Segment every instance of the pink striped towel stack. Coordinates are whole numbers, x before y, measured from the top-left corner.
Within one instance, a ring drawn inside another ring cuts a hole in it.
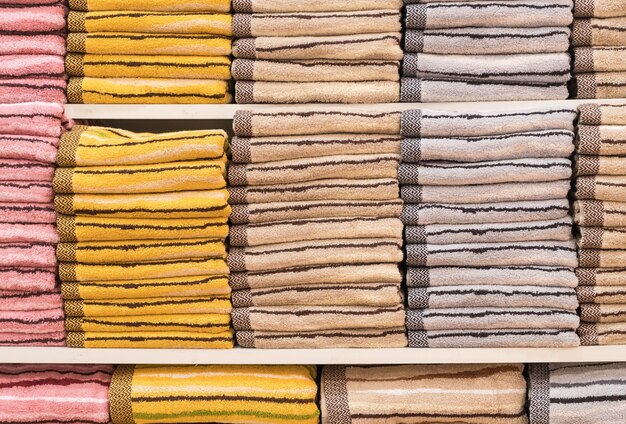
[[[66,27],[66,8],[61,0],[0,0],[0,103],[13,103],[39,101],[65,103],[66,78],[64,69],[65,43],[64,31]]]
[[[64,319],[61,296],[55,280],[56,266],[55,248],[58,238],[55,227],[56,216],[53,204],[52,180],[59,138],[64,126],[70,126],[64,121],[63,108],[60,104],[38,103],[22,103],[18,104],[0,104],[0,345],[65,345]]]

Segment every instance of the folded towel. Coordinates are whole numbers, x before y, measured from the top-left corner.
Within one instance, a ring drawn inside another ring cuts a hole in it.
[[[615,136],[623,129],[616,126],[626,124],[626,105],[622,104],[591,104],[583,104],[578,107],[579,115],[578,130],[584,129],[584,133],[579,134],[580,137],[592,137],[591,131],[599,131],[603,138],[620,138]],[[595,126],[601,126],[597,129]]]
[[[0,267],[52,267],[56,265],[56,259],[54,253],[55,247],[54,243],[42,242],[25,242],[21,243],[0,243]]]
[[[548,200],[560,198],[566,199],[572,185],[568,178],[560,181],[544,182],[518,183],[486,184],[462,186],[410,185],[404,185],[400,187],[401,197],[405,203],[428,203],[461,204],[465,203],[488,204],[494,202],[506,202]]]
[[[626,172],[623,168],[624,159],[622,157],[587,155],[577,155],[575,161],[576,174],[579,176],[594,176],[599,174],[604,176],[609,175],[622,176],[626,175]]]
[[[553,240],[566,241],[572,238],[572,220],[569,216],[558,220],[526,222],[528,223],[464,224],[460,225],[440,224],[420,226],[406,226],[405,231],[405,241],[409,244],[449,244],[472,243],[497,243],[508,242]]]
[[[206,34],[190,34],[186,35],[176,34],[148,34],[136,33],[68,33],[67,38],[67,51],[73,53],[84,53],[110,55],[134,55],[140,52],[146,55],[210,56],[229,56],[231,51],[231,38],[226,36]]]
[[[544,82],[548,83],[567,82],[570,78],[570,57],[568,53],[518,54],[472,55],[449,55],[421,53],[405,54],[403,62],[402,74],[406,77],[412,77],[434,79],[438,78],[465,81],[495,81]]]
[[[577,329],[579,325],[579,318],[575,310],[562,310],[564,309],[517,307],[513,308],[475,307],[469,308],[464,306],[459,308],[435,309],[416,309],[407,310],[406,324],[408,330],[475,330],[504,329],[531,329],[556,328]]]
[[[298,0],[233,0],[232,3],[234,11],[241,13],[272,13],[295,12],[353,11],[364,10],[374,10],[379,9],[383,6],[389,9],[401,10],[402,4],[402,0],[386,0],[382,2],[379,0],[320,0],[313,3],[309,2],[304,3]]]
[[[243,348],[276,349],[306,349],[335,348],[400,348],[408,346],[405,327],[379,329],[375,328],[367,329],[352,329],[305,331],[283,332],[249,330],[236,332],[237,344]]]
[[[180,0],[174,3],[169,0],[152,0],[148,1],[142,0],[68,0],[69,5],[72,10],[91,11],[110,11],[114,10],[119,11],[123,10],[134,11],[138,10],[147,11],[193,12],[222,12],[226,13],[230,11],[230,0]]]
[[[228,217],[230,210],[228,203],[228,191],[224,190],[196,191],[186,191],[170,193],[115,195],[117,194],[91,194],[55,195],[55,207],[59,213],[71,215],[95,215],[112,218],[211,218]]]
[[[365,103],[369,104],[378,103],[397,103],[399,99],[399,83],[395,81],[329,82],[276,82],[254,81],[237,81],[235,87],[235,101],[240,104],[255,103]]]
[[[624,59],[626,51],[626,47],[575,47],[573,50],[573,65],[572,72],[577,74],[588,72],[605,72],[626,71],[626,60]]]
[[[65,46],[65,37],[59,34],[35,34],[11,35],[13,34],[2,34],[2,42],[0,46],[0,55],[49,55],[64,56],[66,51]]]
[[[337,36],[309,37],[304,36],[296,37],[263,37],[238,39],[233,43],[232,52],[235,58],[284,60],[293,59],[332,59],[355,60],[368,59],[391,60],[402,60],[402,51],[400,47],[401,34],[397,32],[375,34],[357,34]]]
[[[232,164],[229,168],[228,174],[229,184],[234,186],[249,185],[267,185],[284,184],[318,180],[322,178],[327,179],[361,179],[384,178],[396,178],[400,156],[396,154],[379,154],[375,155],[357,155],[327,156],[252,164]]]
[[[443,102],[500,101],[543,100],[562,100],[568,98],[568,90],[565,83],[498,82],[486,81],[452,81],[441,79],[411,78],[402,78],[401,85],[400,101],[412,103],[419,102]]]
[[[347,201],[341,200],[296,202],[253,204],[240,204],[232,205],[232,213],[230,218],[231,224],[243,224],[321,218],[344,217],[376,217],[380,218],[389,217],[399,217],[402,212],[402,200],[375,201],[363,200]],[[0,213],[3,211],[0,206]]]
[[[28,333],[18,333],[0,332],[0,346],[36,346],[59,347],[66,346],[66,335],[65,331],[57,332],[36,334]],[[80,415],[81,419],[83,419],[83,415]],[[68,415],[64,415],[65,418]]]
[[[205,79],[228,80],[231,76],[230,71],[231,59],[223,56],[210,56],[138,55],[92,54],[70,53],[65,58],[66,71],[69,76],[109,78],[162,78],[185,79]]]
[[[626,176],[600,175],[592,176],[580,176],[576,178],[574,194],[577,200],[596,200],[620,202],[626,202]]]
[[[35,293],[12,291],[5,291],[3,289],[0,293],[0,311],[43,311],[48,310],[61,309],[63,304],[60,293],[56,292],[40,293]]]
[[[601,304],[626,304],[626,286],[581,286],[576,289],[578,299],[581,304],[585,303],[588,304],[592,303]]]
[[[64,315],[61,307],[56,309],[33,311],[0,311],[0,322],[2,322],[2,333],[21,333],[26,334],[61,333],[64,331]]]
[[[51,184],[46,182],[18,181],[12,181],[4,182],[0,181],[0,202],[5,202],[10,203],[14,202],[19,203],[52,203],[54,195]]]
[[[135,219],[113,218],[102,218],[98,216],[81,216],[59,215],[57,219],[57,231],[62,242],[89,241],[102,241],[113,240],[117,241],[134,240],[154,240],[203,238],[208,239],[223,239],[227,237],[229,229],[226,218],[201,219]]]
[[[19,159],[54,164],[56,160],[57,151],[59,143],[59,139],[54,137],[43,137],[23,135],[0,135],[0,156],[6,159]]]
[[[235,59],[232,65],[233,78],[239,80],[298,82],[314,82],[363,81],[399,81],[400,77],[398,60],[303,60],[275,61],[269,60]]]
[[[14,33],[18,34],[27,33],[40,33],[60,31],[65,30],[65,8],[62,4],[37,6],[24,4],[17,6],[0,6],[0,31],[8,33]]]
[[[421,29],[430,29],[468,27],[511,27],[515,28],[526,27],[569,26],[572,22],[572,0],[552,0],[548,2],[537,0],[513,0],[502,2],[495,1],[467,2],[459,3],[451,2],[416,4],[410,4],[406,6],[406,28]]]
[[[537,28],[493,28],[467,27],[442,29],[406,30],[404,47],[407,52],[442,54],[509,54],[565,52],[569,49],[570,29],[566,27],[545,26]]]
[[[574,201],[575,221],[579,226],[620,227],[626,227],[626,220],[623,215],[626,215],[626,203],[620,202],[610,202],[590,200]]]
[[[5,135],[13,135],[51,137],[59,137],[63,131],[64,110],[61,104],[38,102],[29,102],[31,103],[11,104],[0,104],[0,134]]]
[[[626,228],[618,227],[611,227],[607,228],[599,227],[579,227],[580,236],[578,242],[579,248],[592,249],[626,249]]]
[[[575,75],[573,79],[573,95],[579,99],[608,98],[621,98],[626,97],[626,71],[620,72],[605,72],[583,73]]]
[[[424,365],[372,366],[367,367],[334,365],[324,367],[321,382],[321,395],[322,423],[353,422],[372,420],[389,423],[406,422],[420,423],[451,422],[494,424],[524,424],[528,422],[525,409],[526,382],[523,375],[524,365]]]
[[[54,165],[39,162],[17,159],[0,159],[0,181],[35,181],[39,182],[44,181],[50,181],[54,173]]]
[[[556,348],[577,347],[581,344],[575,330],[569,329],[488,329],[484,330],[448,330],[408,331],[409,347],[420,348],[502,348],[527,347],[542,348],[551,347]]]
[[[238,331],[245,330],[280,332],[290,332],[349,329],[371,329],[396,328],[404,326],[405,314],[402,305],[390,307],[344,306],[310,306],[287,306],[234,308],[231,315],[233,327]]]
[[[111,399],[111,417],[114,424],[152,423],[160,421],[214,422],[231,423],[253,420],[265,420],[269,422],[291,422],[295,424],[316,424],[320,418],[316,403],[317,389],[316,379],[317,371],[315,366],[289,365],[194,365],[182,366],[127,365],[116,368],[110,389]]]
[[[522,286],[532,282],[538,286],[549,287],[566,287],[573,288],[578,285],[578,281],[572,268],[540,266],[505,267],[495,266],[487,267],[426,267],[418,268],[408,267],[406,277],[406,282],[409,287],[432,287],[465,285],[470,286],[479,285]]]
[[[579,248],[579,266],[585,268],[615,268],[626,267],[626,250],[609,250],[593,249]]]
[[[29,292],[50,292],[55,290],[56,284],[56,267],[43,268],[39,267],[14,267],[0,267],[0,280],[3,281],[3,289],[8,291]]]
[[[626,268],[577,268],[576,273],[580,286],[619,286],[623,285],[624,279],[626,276]]]
[[[20,54],[18,55],[2,55],[2,61],[0,64],[0,76],[4,78],[64,78],[65,74],[63,57],[56,55],[44,55]]]
[[[613,18],[599,19],[594,18],[588,19],[575,19],[572,32],[572,44],[576,46],[621,46],[626,45],[626,36],[624,33],[626,30],[626,17],[617,17]]]
[[[626,323],[622,322],[617,323],[582,323],[577,331],[581,341],[581,345],[585,346],[594,345],[622,345],[626,343]]]
[[[577,151],[581,154],[594,155],[622,155],[626,154],[626,126],[622,125],[578,125]],[[606,114],[601,115],[605,118]]]
[[[101,317],[124,316],[164,315],[185,314],[229,314],[231,310],[230,298],[226,297],[219,297],[204,296],[200,297],[185,297],[129,299],[76,300],[66,300],[63,306],[67,317]]]
[[[461,205],[449,204],[410,204],[404,205],[401,218],[405,225],[451,224],[495,223],[541,221],[559,219],[568,215],[569,203],[565,198],[556,200],[511,202],[476,204],[465,204]]]
[[[0,243],[21,243],[36,242],[50,244],[54,244],[59,241],[55,226],[50,224],[32,223],[0,223]]]
[[[67,346],[78,348],[118,348],[122,349],[133,348],[156,349],[154,348],[185,349],[195,348],[202,349],[231,349],[234,344],[232,330],[219,333],[188,332],[180,331],[167,331],[137,332],[131,333],[127,331],[117,332],[67,332]]]
[[[577,0],[574,5],[574,15],[577,17],[602,17],[623,16],[626,3],[624,0]]]
[[[361,239],[341,239],[319,240],[273,244],[259,246],[231,248],[228,255],[228,264],[231,271],[236,272],[281,269],[301,266],[333,264],[384,263],[399,263],[403,259],[401,238],[363,238]]]
[[[89,11],[85,12],[70,10],[67,19],[69,32],[82,33],[122,33],[137,32],[147,34],[189,34],[193,35],[206,34],[232,36],[232,18],[231,14],[207,13],[192,13],[147,11],[140,9],[141,13],[122,11]]]
[[[68,317],[65,322],[65,327],[68,332],[85,332],[118,333],[127,332],[130,336],[140,336],[134,333],[170,332],[211,333],[223,333],[229,331],[230,314],[159,314],[157,315],[128,316],[96,317]]]
[[[580,316],[582,321],[598,323],[605,323],[626,322],[626,305],[622,304],[609,304],[587,303],[581,303],[580,308]]]
[[[281,287],[286,280],[291,285],[336,284],[359,282],[360,284],[381,283],[397,284],[401,283],[402,277],[397,264],[389,263],[372,263],[374,264],[340,265],[327,265],[298,267],[269,271],[246,272],[244,273],[234,272],[229,275],[229,284],[233,290],[258,289],[276,287]]]
[[[0,103],[23,103],[36,101],[43,102],[63,104],[66,102],[65,92],[67,85],[66,81],[62,78],[42,78],[33,77],[29,78],[0,78]]]
[[[19,222],[38,223],[49,223],[53,224],[56,220],[56,215],[55,210],[52,204],[38,204],[34,205],[31,203],[18,203],[0,202],[0,222],[9,223]]]

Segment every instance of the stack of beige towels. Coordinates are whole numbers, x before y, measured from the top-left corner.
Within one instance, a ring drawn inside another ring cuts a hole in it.
[[[578,331],[583,345],[625,344],[626,340],[626,160],[622,155],[626,155],[626,105],[609,105],[587,104],[579,107],[580,113],[578,127],[576,198],[575,210],[579,233],[579,267],[577,271],[579,281],[578,294],[582,324]]]
[[[402,52],[400,45],[401,35],[401,12],[402,0],[319,0],[313,1],[291,0],[234,0],[233,35],[237,39],[233,46],[233,54],[236,58],[232,68],[233,76],[237,81],[235,91],[236,103],[383,103],[399,101],[399,68]]]
[[[230,201],[232,205],[229,264],[233,307],[232,320],[238,342],[242,347],[273,348],[374,347],[404,347],[407,343],[398,263],[402,261],[402,224],[399,218],[402,208],[398,192],[397,170],[399,161],[399,113],[344,112],[337,110],[273,110],[263,111],[237,111],[234,120],[235,136],[232,141],[232,163],[229,170]]]

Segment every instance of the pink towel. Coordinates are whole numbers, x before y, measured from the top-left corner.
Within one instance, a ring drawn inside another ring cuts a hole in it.
[[[9,223],[21,222],[40,223],[56,223],[56,213],[53,204],[42,204],[16,203],[0,202],[0,222]]]
[[[0,181],[0,202],[13,203],[51,203],[53,199],[54,195],[51,183],[43,182],[14,181],[8,182],[4,182]]]
[[[55,266],[57,262],[56,263],[55,245],[50,243],[0,243],[0,266],[4,267],[11,266],[36,267],[40,266],[45,267]]]
[[[0,35],[0,55],[25,54],[39,54],[64,56],[66,52],[66,45],[65,38],[59,34],[16,35],[12,34]]]
[[[64,331],[64,313],[62,309],[56,307],[56,309],[36,311],[0,311],[0,333],[30,333],[34,334],[49,333],[58,333]]]
[[[32,293],[5,291],[0,290],[0,311],[36,311],[43,310],[62,309],[63,305],[61,295],[59,292],[44,293]]]
[[[56,286],[56,267],[41,268],[17,267],[0,267],[0,281],[2,281],[2,287],[5,295],[10,291],[26,292],[41,293],[54,291]]]
[[[24,160],[8,159],[0,159],[0,181],[52,181],[54,174],[54,165]]]
[[[31,102],[29,103],[7,104],[0,104],[0,134],[7,135],[25,135],[51,137],[60,137],[63,131],[63,127],[62,123],[65,119],[62,104],[38,102]]]
[[[22,346],[65,346],[65,331],[58,332],[37,334],[0,332],[0,345],[9,346],[13,346],[17,345]],[[6,408],[6,401],[0,400],[0,421],[5,414]],[[2,386],[0,383],[0,394],[3,390]]]
[[[0,223],[0,243],[33,242],[51,243],[53,244],[58,243],[59,239],[56,228],[53,224],[27,223]]]
[[[57,78],[65,79],[64,56],[23,54],[24,55],[5,55],[1,57],[0,64],[0,76],[4,77]],[[0,36],[0,43],[2,43],[2,39]]]
[[[25,3],[23,6],[11,7],[0,7],[0,31],[4,32],[23,33],[41,33],[59,31],[64,30],[66,26],[65,17],[66,9],[63,5],[38,6],[32,7]]]
[[[60,78],[4,78],[0,80],[0,103],[20,103],[38,101],[62,104],[66,102],[65,92],[66,86],[66,81]]]
[[[56,163],[56,159],[59,142],[58,137],[41,137],[25,135],[0,135],[0,158],[11,159],[20,159],[29,160],[53,164]]]

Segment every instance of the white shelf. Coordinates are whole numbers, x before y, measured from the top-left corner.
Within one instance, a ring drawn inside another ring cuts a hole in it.
[[[593,99],[589,100],[520,101],[492,102],[422,103],[360,104],[356,105],[334,104],[273,105],[247,104],[201,105],[196,104],[184,105],[173,104],[163,105],[73,104],[66,105],[66,112],[73,119],[115,119],[154,120],[171,119],[209,120],[231,120],[237,110],[280,108],[286,108],[291,110],[306,109],[327,110],[331,108],[346,110],[360,110],[397,111],[409,109],[434,109],[456,111],[506,110],[567,106],[574,107],[580,104],[589,103],[599,103],[626,104],[626,99],[616,99],[600,100]]]
[[[323,364],[430,364],[457,363],[508,363],[579,362],[626,362],[626,346],[590,346],[575,348],[560,348],[440,349],[431,348],[423,349],[400,348],[396,349],[266,349],[244,349],[238,348],[226,350],[180,349],[94,349],[31,347],[0,347],[0,363],[48,363],[65,364],[76,363],[129,364]]]

